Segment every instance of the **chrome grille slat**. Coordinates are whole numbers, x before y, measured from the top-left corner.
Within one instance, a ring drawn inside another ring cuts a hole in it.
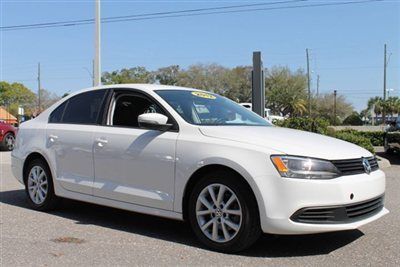
[[[361,158],[357,159],[339,160],[335,160],[331,161],[335,166],[341,173],[342,176],[349,175],[360,174],[365,173],[365,170],[363,164],[363,160],[364,159]],[[368,161],[371,167],[371,171],[375,171],[375,170],[379,169],[378,163],[376,158],[374,157],[370,157],[365,159],[369,160]]]

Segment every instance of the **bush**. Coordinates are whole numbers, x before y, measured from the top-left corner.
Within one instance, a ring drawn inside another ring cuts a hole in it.
[[[374,149],[373,146],[382,146],[384,138],[384,132],[377,131],[373,132],[360,132],[356,130],[349,129],[338,131],[328,128],[329,124],[328,120],[317,118],[318,119],[302,118],[289,118],[282,121],[276,121],[275,124],[277,126],[312,132],[326,135],[346,141],[357,145],[362,147],[366,149],[372,153],[374,153]]]
[[[363,125],[363,122],[360,116],[357,112],[354,112],[354,113],[345,118],[342,124],[345,125],[359,125],[357,126]]]
[[[348,129],[339,131],[335,132],[337,133],[349,133],[353,134],[357,136],[363,137],[369,139],[373,146],[383,146],[384,144],[384,140],[385,132],[381,131],[359,131],[351,129]]]
[[[285,120],[275,122],[276,127],[277,126],[289,128],[306,131],[310,131],[316,133],[322,134],[326,134],[328,133],[328,129],[329,123],[327,120],[318,118],[313,119],[311,118],[305,118],[296,117],[292,118],[289,118]]]
[[[355,144],[364,148],[372,153],[375,153],[373,146],[370,140],[370,139],[367,138],[360,135],[358,135],[348,131],[339,131],[334,133],[333,137],[349,142]]]

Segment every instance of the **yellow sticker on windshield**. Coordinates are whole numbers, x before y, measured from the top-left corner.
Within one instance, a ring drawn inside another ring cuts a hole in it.
[[[217,98],[213,95],[208,93],[197,91],[193,91],[191,94],[198,97],[209,99],[213,99],[213,100]]]

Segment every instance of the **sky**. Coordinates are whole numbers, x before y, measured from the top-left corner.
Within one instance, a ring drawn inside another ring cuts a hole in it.
[[[261,51],[265,67],[287,66],[294,70],[306,67],[306,48],[310,49],[310,64],[313,92],[317,90],[317,74],[320,78],[319,89],[321,93],[330,93],[336,90],[347,98],[357,110],[363,109],[370,97],[383,94],[383,54],[385,42],[388,50],[387,88],[392,89],[390,95],[400,96],[400,0],[386,0],[377,2],[335,6],[266,10],[239,13],[219,14],[109,23],[102,25],[102,72],[137,66],[143,66],[150,70],[177,64],[184,68],[197,63],[216,63],[228,67],[252,64],[252,51]],[[42,87],[59,95],[92,86],[90,72],[94,55],[94,24],[79,26],[8,31],[0,31],[0,79],[9,82],[21,82],[33,91],[37,91],[37,62],[41,63]],[[0,0],[0,27],[17,25],[69,20],[90,19],[94,17],[94,1],[52,1],[46,0],[36,1]],[[103,18],[107,17],[234,5],[275,2],[280,0],[261,1],[108,1],[102,0],[101,13]],[[272,6],[277,7],[312,4],[345,2],[347,0],[310,0],[300,3],[287,3]]]

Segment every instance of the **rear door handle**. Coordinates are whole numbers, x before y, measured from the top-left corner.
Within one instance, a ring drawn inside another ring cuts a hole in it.
[[[58,136],[50,134],[49,137],[49,141],[53,143],[58,139]]]

